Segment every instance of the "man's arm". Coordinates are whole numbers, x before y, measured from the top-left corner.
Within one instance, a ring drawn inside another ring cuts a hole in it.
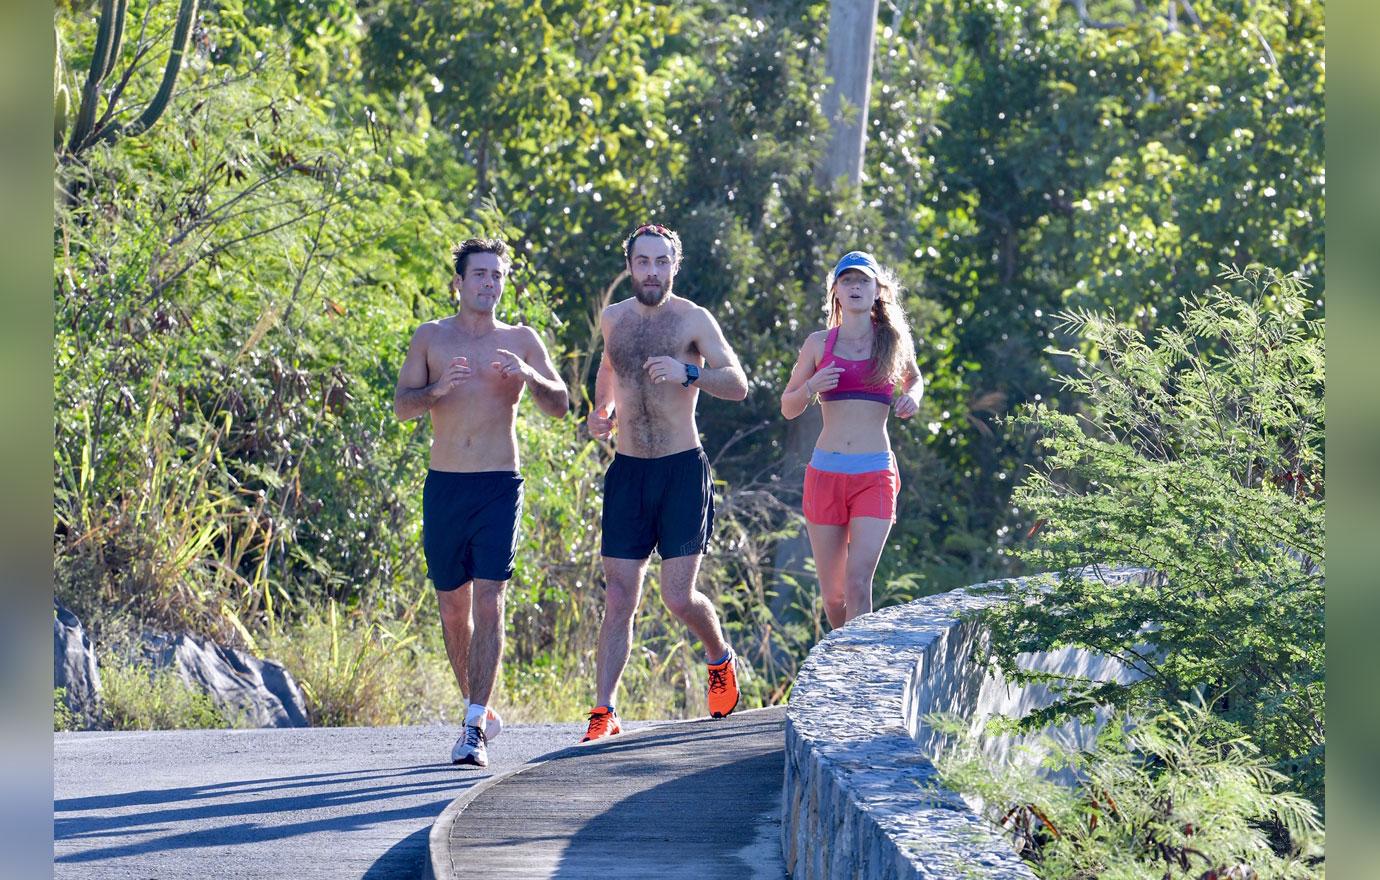
[[[739,401],[747,396],[747,384],[745,374],[735,355],[727,343],[715,319],[704,308],[697,308],[696,328],[692,341],[705,360],[705,366],[701,369],[694,385],[710,395],[724,399]],[[642,365],[654,383],[671,382],[683,384],[687,377],[686,364],[669,356],[653,356]]]
[[[566,385],[557,375],[548,353],[539,336],[530,328],[524,327],[527,337],[522,358],[500,349],[500,360],[508,363],[494,362],[500,370],[511,364],[510,368],[520,371],[539,409],[553,418],[562,418],[568,413],[569,399]],[[510,354],[516,363],[507,360]]]
[[[748,389],[745,373],[736,355],[728,344],[716,320],[707,310],[699,308],[698,331],[694,339],[695,345],[705,359],[705,367],[701,369],[699,378],[694,384],[707,394],[723,399],[740,401],[746,398]]]
[[[607,331],[608,309],[605,309],[600,318],[601,332],[604,344],[596,377],[594,398],[587,422],[591,435],[606,440],[611,436],[615,423],[614,411],[615,407],[615,376],[607,354]]]
[[[430,328],[425,324],[413,334],[408,352],[400,372],[394,399],[394,413],[399,420],[406,421],[427,413],[431,407],[459,383],[468,379],[472,372],[466,357],[453,358],[445,373],[435,382],[428,384],[427,352]]]

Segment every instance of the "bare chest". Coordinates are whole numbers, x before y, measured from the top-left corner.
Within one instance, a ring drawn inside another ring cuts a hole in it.
[[[621,379],[639,381],[647,376],[643,366],[650,357],[667,356],[683,360],[695,353],[693,344],[689,337],[688,323],[682,315],[673,313],[641,316],[634,313],[622,316],[610,330],[607,347],[610,360],[615,371]]]
[[[515,374],[505,378],[491,364],[500,360],[499,349],[518,351],[518,342],[502,330],[496,330],[481,337],[475,338],[456,333],[450,333],[434,341],[428,351],[428,383],[433,382],[442,377],[453,359],[464,357],[473,373],[449,395],[455,401],[480,396],[502,398],[515,395],[521,390],[522,380]]]

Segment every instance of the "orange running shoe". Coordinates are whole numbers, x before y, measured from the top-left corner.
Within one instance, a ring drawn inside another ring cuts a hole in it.
[[[740,696],[736,673],[736,656],[730,652],[729,658],[722,663],[708,665],[708,706],[711,716],[715,718],[723,718],[730,714],[737,706]]]
[[[615,711],[606,706],[593,707],[589,714],[589,723],[587,731],[581,742],[588,742],[621,733],[620,720]]]

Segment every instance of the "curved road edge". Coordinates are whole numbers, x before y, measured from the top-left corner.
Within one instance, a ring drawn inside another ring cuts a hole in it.
[[[428,839],[428,857],[424,876],[429,880],[461,880],[453,861],[452,836],[457,823],[468,808],[492,789],[521,774],[539,769],[549,762],[568,757],[581,750],[592,749],[591,759],[605,746],[631,744],[660,735],[679,727],[699,724],[720,723],[705,717],[649,722],[616,736],[591,743],[578,743],[534,758],[524,765],[486,779],[467,790],[444,809],[433,824]],[[784,705],[735,712],[730,718],[743,723],[763,713],[779,713],[784,723]],[[779,814],[779,783],[775,783],[772,800],[772,808]]]

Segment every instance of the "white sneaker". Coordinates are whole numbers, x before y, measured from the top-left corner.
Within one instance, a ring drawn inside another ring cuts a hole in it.
[[[484,730],[486,740],[490,741],[498,737],[502,730],[503,726],[502,719],[494,709],[490,707],[487,711]]]
[[[466,725],[463,729],[462,734],[453,747],[451,757],[452,764],[473,766],[484,768],[488,766],[486,745],[484,731],[479,728]]]
[[[501,716],[491,707],[487,707],[484,730],[486,741],[491,741],[499,736],[503,727]],[[464,704],[464,709],[462,713],[462,720],[467,718],[470,705],[467,700]]]

